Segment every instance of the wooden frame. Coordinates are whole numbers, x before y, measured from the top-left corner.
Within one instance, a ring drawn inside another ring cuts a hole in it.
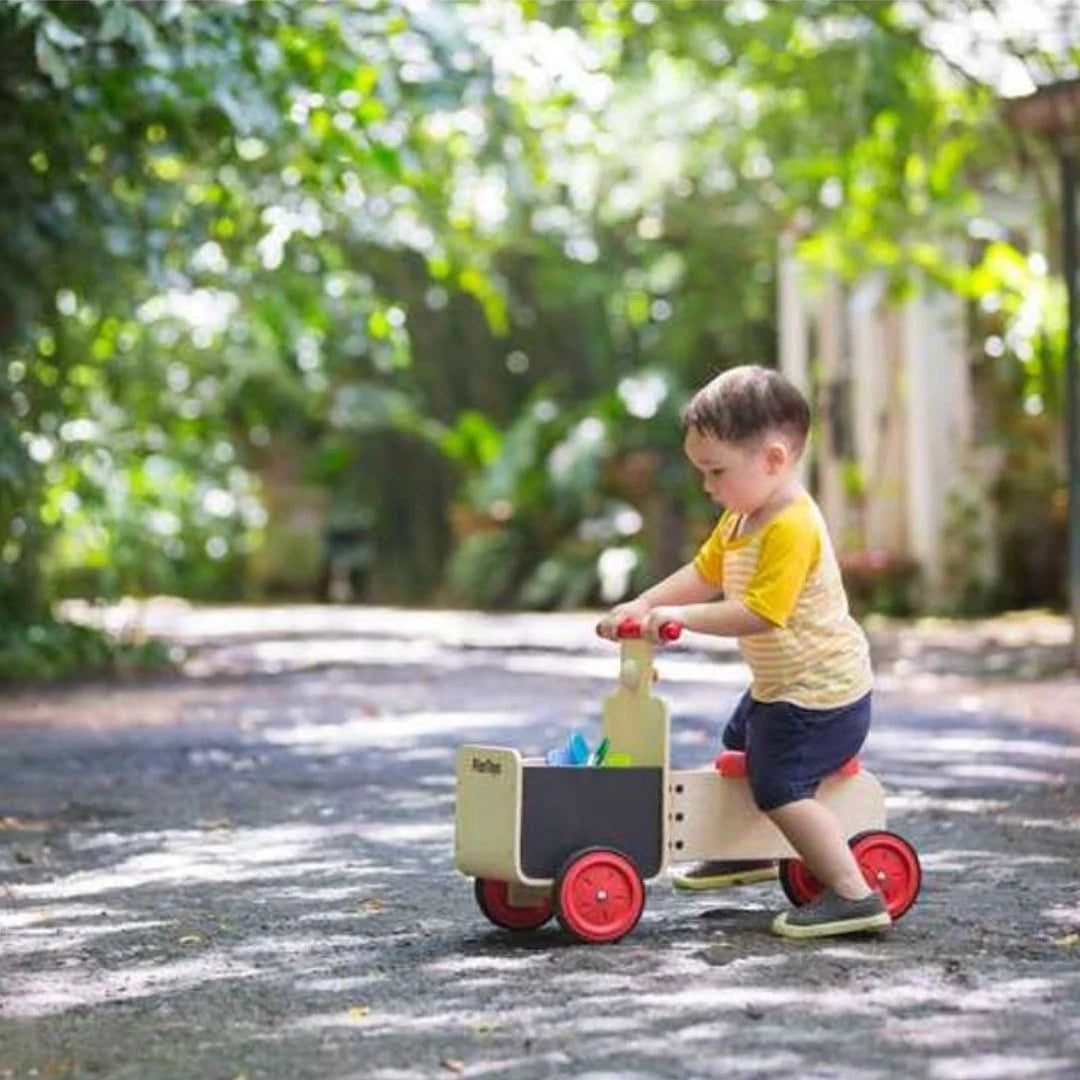
[[[633,850],[645,881],[661,876],[671,862],[718,859],[798,858],[772,821],[756,807],[746,776],[723,776],[714,768],[671,770],[669,760],[670,719],[665,703],[651,692],[655,678],[652,643],[642,639],[622,640],[618,687],[603,703],[603,733],[610,741],[610,753],[629,754],[635,765],[630,768],[548,767],[542,759],[524,759],[515,749],[475,744],[459,748],[455,829],[455,866],[468,876],[510,882],[509,903],[530,906],[550,893],[561,860],[592,844]],[[883,787],[863,768],[853,775],[828,777],[815,797],[835,812],[849,837],[886,826]],[[532,862],[541,868],[529,874],[524,867]],[[543,852],[537,851],[538,837],[544,837]],[[543,779],[530,770],[544,771]]]

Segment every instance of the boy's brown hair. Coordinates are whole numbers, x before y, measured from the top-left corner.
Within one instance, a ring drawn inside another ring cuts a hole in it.
[[[701,434],[708,434],[726,442],[740,443],[779,430],[790,439],[793,453],[797,456],[804,450],[810,424],[810,409],[803,395],[793,384],[777,371],[754,365],[745,365],[729,369],[713,379],[698,391],[682,411],[681,418],[685,430],[693,427]]]

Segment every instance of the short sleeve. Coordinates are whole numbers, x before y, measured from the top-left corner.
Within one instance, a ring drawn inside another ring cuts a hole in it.
[[[747,609],[779,627],[785,626],[796,606],[808,577],[818,562],[821,550],[821,537],[811,517],[802,513],[782,516],[765,528],[760,544],[757,566],[742,597],[742,602]]]
[[[693,561],[693,565],[702,578],[719,589],[723,588],[723,560],[726,534],[728,530],[729,516],[726,511],[721,517],[710,535],[698,551]]]

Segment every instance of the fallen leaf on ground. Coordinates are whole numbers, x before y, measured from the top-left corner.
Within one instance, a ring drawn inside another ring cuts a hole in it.
[[[463,1073],[465,1069],[465,1063],[457,1059],[447,1058],[441,1061],[441,1067],[457,1074]]]
[[[381,911],[385,906],[385,901],[378,898],[371,898],[364,901],[357,909],[357,914],[367,916],[375,914]]]
[[[1056,944],[1062,947],[1070,947],[1080,945],[1080,933],[1070,933],[1056,940]]]
[[[371,1011],[370,1007],[358,1005],[355,1005],[348,1008],[347,1015],[350,1020],[357,1021],[364,1019],[369,1016]]]
[[[500,1022],[494,1019],[486,1018],[482,1018],[468,1022],[468,1027],[472,1030],[478,1033],[486,1033],[498,1030],[501,1026]]]
[[[201,934],[189,934],[179,938],[179,944],[184,945],[188,945],[201,944],[204,940]]]
[[[36,832],[47,831],[51,826],[47,821],[22,818],[11,816],[0,817],[0,830],[32,831]]]
[[[231,821],[227,818],[222,818],[218,819],[202,820],[197,822],[197,827],[207,830],[220,830],[231,829],[233,826]]]

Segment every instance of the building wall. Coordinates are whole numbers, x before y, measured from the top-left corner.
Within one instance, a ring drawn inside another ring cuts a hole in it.
[[[978,469],[972,446],[972,397],[963,299],[927,286],[901,306],[889,300],[882,276],[871,276],[844,289],[835,281],[813,285],[798,265],[789,239],[780,248],[780,367],[800,385],[817,405],[820,434],[813,448],[817,495],[840,550],[884,552],[916,559],[922,570],[924,605],[934,608],[949,601],[950,569],[957,556],[954,499],[980,502],[980,487],[988,480]],[[834,434],[846,426],[851,439],[838,441]],[[993,526],[988,515],[979,526],[985,532]],[[977,547],[984,558],[992,543]],[[829,410],[844,410],[845,416],[829,416]]]

